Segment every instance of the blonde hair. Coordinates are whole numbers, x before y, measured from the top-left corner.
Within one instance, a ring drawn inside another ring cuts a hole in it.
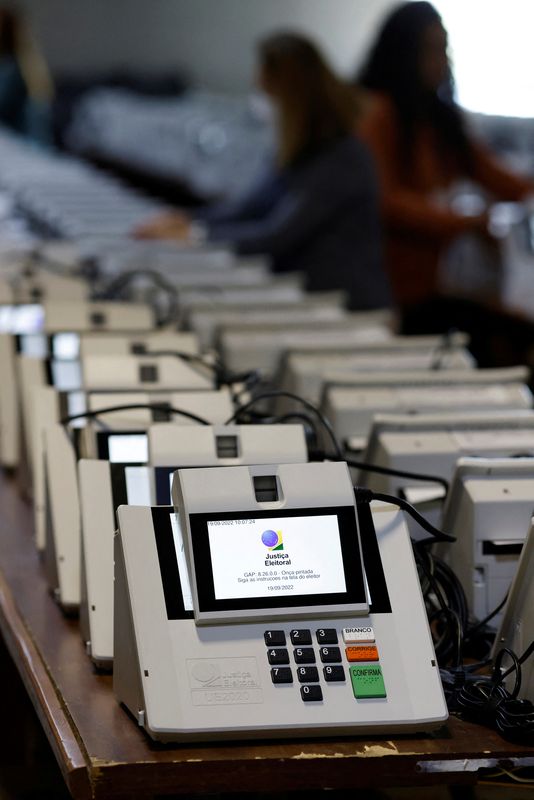
[[[278,33],[267,38],[259,43],[259,53],[261,69],[280,111],[278,159],[281,166],[287,166],[307,152],[319,148],[326,143],[354,131],[358,112],[358,103],[354,90],[334,73],[316,46],[303,36],[291,33]]]

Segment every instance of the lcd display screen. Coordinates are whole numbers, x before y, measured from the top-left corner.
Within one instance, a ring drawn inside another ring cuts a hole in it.
[[[146,466],[124,466],[127,499],[127,503],[131,505],[152,506],[151,492],[150,468]]]
[[[335,514],[285,518],[220,520],[208,522],[208,532],[216,600],[239,598],[301,595],[308,594],[320,595],[346,592],[338,519]],[[234,544],[229,558],[229,542]]]
[[[67,414],[70,415],[82,414],[87,411],[86,394],[82,391],[74,391],[67,393],[66,398]],[[83,427],[86,423],[86,419],[81,418],[71,423],[73,427]]]
[[[191,534],[199,608],[199,612],[295,607],[300,606],[367,605],[367,598],[354,507],[295,509],[279,511],[255,511],[249,515],[242,513],[227,513],[215,515],[190,514]]]
[[[108,438],[108,447],[109,461],[113,463],[146,463],[148,460],[148,438],[146,434],[110,434]]]
[[[65,332],[63,333],[58,333],[53,335],[52,340],[52,346],[51,350],[54,358],[60,360],[75,360],[79,358],[80,350],[80,338],[78,334]]]
[[[44,359],[48,356],[48,340],[46,335],[37,333],[29,333],[27,334],[22,334],[17,336],[17,350],[22,354],[30,357]]]
[[[15,335],[20,334],[28,334],[37,333],[43,330],[44,322],[44,311],[41,305],[34,304],[13,306],[15,305],[0,306],[0,333],[7,333]]]
[[[57,390],[67,392],[75,391],[81,389],[82,381],[81,366],[79,361],[55,360],[50,361],[50,372],[52,384]]]

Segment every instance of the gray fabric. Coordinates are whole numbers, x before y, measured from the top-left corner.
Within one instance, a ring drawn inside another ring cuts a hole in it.
[[[282,173],[271,171],[248,196],[237,202],[208,209],[198,216],[207,224],[210,241],[230,243],[239,254],[265,253],[271,256],[273,269],[278,272],[303,271],[307,276],[308,290],[345,289],[349,294],[351,308],[358,309],[388,307],[392,302],[383,263],[377,180],[370,155],[362,143],[351,136],[339,140]]]

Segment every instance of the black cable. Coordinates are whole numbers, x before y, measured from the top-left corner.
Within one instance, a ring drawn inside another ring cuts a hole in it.
[[[317,417],[327,432],[335,451],[336,460],[343,460],[343,454],[331,424],[329,421],[316,406],[303,398],[293,393],[280,390],[274,390],[261,393],[257,395],[248,402],[237,408],[229,419],[224,424],[229,424],[238,419],[240,415],[246,411],[259,401],[269,399],[283,397],[288,398],[300,403]]]
[[[222,363],[216,360],[211,362],[206,358],[200,355],[177,350],[153,350],[144,352],[137,354],[141,357],[151,357],[155,358],[164,357],[173,357],[181,360],[189,364],[198,364],[210,370],[215,375],[217,384],[220,385],[222,381],[220,380],[221,374],[225,371]]]
[[[504,683],[505,678],[513,672],[515,672],[515,676],[514,687],[511,694],[514,699],[517,697],[521,688],[522,675],[521,666],[521,660],[510,648],[504,647],[498,653],[495,659],[492,674],[492,681],[497,685]],[[509,656],[512,661],[512,665],[507,671],[502,671],[502,662],[505,656]]]
[[[300,421],[308,426],[313,432],[317,439],[317,430],[314,422],[310,416],[302,412],[293,411],[295,412],[289,412],[280,416],[272,417],[271,422],[274,424],[283,424],[294,419]]]
[[[366,472],[370,472],[415,480],[425,481],[437,483],[444,487],[446,494],[449,492],[449,482],[443,477],[411,472],[372,464],[365,462],[356,461],[352,459],[344,459],[349,466]]]
[[[446,624],[439,639],[434,643],[436,655],[440,664],[450,661],[457,667],[461,665],[462,661],[462,627],[458,614],[446,604],[429,616],[429,622],[431,629],[434,622],[438,622],[441,617],[445,617]],[[453,630],[450,629],[452,621]]]
[[[518,657],[518,664],[520,665],[530,657],[534,652],[534,642],[533,640],[520,657]],[[502,675],[502,679],[506,678],[510,673],[513,669],[513,667],[506,672]]]
[[[436,579],[445,590],[449,606],[454,609],[459,616],[462,626],[462,632],[467,629],[469,617],[469,611],[467,599],[464,589],[459,579],[449,565],[442,559],[433,554],[431,556],[433,561]]]
[[[493,728],[505,739],[523,745],[534,746],[534,704],[528,700],[518,698],[521,686],[521,663],[534,652],[533,641],[519,658],[510,648],[504,648],[497,654],[491,676],[475,676],[469,666],[446,670],[441,669],[440,673],[449,711],[460,714],[464,718],[476,723]],[[515,672],[514,687],[510,693],[506,688],[503,681],[511,672]],[[502,661],[507,655],[512,661],[512,666],[502,673]]]
[[[427,570],[433,571],[434,563],[429,549],[424,547],[417,549],[414,546],[414,554],[423,596],[425,600],[431,588],[431,583],[427,574]],[[426,562],[423,564],[419,564],[420,560]]]
[[[474,673],[492,664],[492,658],[487,658],[482,661],[477,662],[468,664],[463,666],[464,671],[469,674]]]
[[[414,551],[416,562],[421,568],[428,581],[428,588],[422,587],[437,658],[440,664],[444,665],[452,661],[457,666],[461,663],[462,655],[463,633],[467,619],[467,604],[462,589],[460,593],[460,600],[455,592],[451,592],[451,587],[445,579],[446,574],[439,569],[440,563],[423,548],[415,546]],[[430,597],[430,591],[432,591],[440,607],[431,612]],[[441,619],[444,624],[441,630],[437,626]]]
[[[310,441],[308,441],[308,450],[311,451],[311,456],[320,455],[318,451],[318,432],[314,420],[308,415],[302,412],[293,411],[272,419],[272,424],[283,424],[292,420],[298,420],[303,423],[304,431],[309,431],[310,437]]]
[[[355,487],[354,491],[357,505],[368,504],[375,499],[394,504],[413,516],[416,521],[432,534],[432,539],[414,543],[413,549],[428,617],[433,637],[436,656],[441,665],[445,665],[452,661],[457,665],[461,663],[462,655],[463,633],[467,625],[468,615],[467,601],[460,583],[450,568],[431,554],[425,546],[428,541],[455,541],[451,537],[434,527],[405,500],[385,494],[375,493],[365,488]],[[437,602],[439,608],[435,608],[431,592]]]
[[[442,531],[434,526],[424,517],[408,502],[402,498],[383,493],[378,493],[364,487],[355,487],[356,503],[369,503],[374,500],[377,500],[392,504],[397,506],[406,512],[426,531],[431,534],[432,539],[422,540],[419,545],[425,544],[431,541],[455,542],[456,538]]]
[[[60,424],[67,425],[74,420],[86,418],[88,419],[97,417],[103,414],[113,413],[121,411],[141,409],[161,411],[171,414],[182,416],[203,425],[210,425],[211,423],[205,419],[191,412],[186,411],[182,409],[178,409],[166,404],[128,404],[105,407],[100,409],[88,411],[67,416],[60,420]]]
[[[243,383],[247,384],[252,381],[256,382],[260,377],[257,371],[253,370],[242,373],[232,373],[228,371],[222,361],[216,358],[212,361],[204,356],[198,355],[176,350],[158,350],[139,354],[140,356],[163,357],[175,357],[188,363],[201,365],[212,371],[216,379],[217,387],[233,385],[237,383]]]
[[[466,635],[466,641],[468,641],[472,638],[473,634],[477,632],[481,629],[492,619],[500,612],[505,605],[509,594],[509,589],[503,599],[496,608],[485,617],[481,621],[477,623],[469,629]]]
[[[246,392],[251,393],[262,382],[263,378],[260,370],[251,370],[251,371],[243,373],[243,376],[239,376],[235,383],[243,382],[244,386],[237,392],[232,391],[232,399],[234,406],[238,406],[241,402],[241,398]],[[232,388],[233,384],[229,383],[228,385]]]
[[[122,273],[115,278],[103,289],[95,295],[95,298],[101,300],[110,300],[121,297],[122,293],[129,285],[135,279],[139,277],[149,278],[155,286],[167,294],[169,298],[169,307],[166,318],[158,320],[158,325],[161,326],[177,320],[178,316],[178,293],[176,287],[172,284],[160,273],[156,270],[148,268],[140,268],[127,271]]]

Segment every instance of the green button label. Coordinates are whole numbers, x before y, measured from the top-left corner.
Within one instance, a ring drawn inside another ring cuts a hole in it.
[[[383,698],[387,697],[381,666],[377,664],[351,666],[350,672],[354,696],[356,699],[375,698]]]

